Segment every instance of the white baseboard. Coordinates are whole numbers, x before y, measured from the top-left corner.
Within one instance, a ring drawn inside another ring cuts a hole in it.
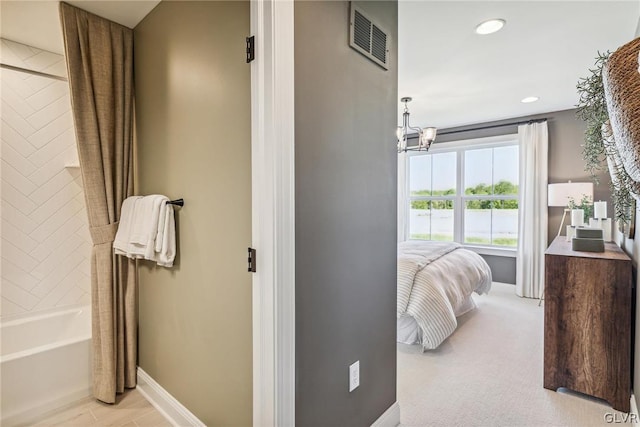
[[[183,426],[196,427],[205,427],[207,426],[170,394],[142,369],[138,366],[137,371],[138,380],[137,389],[173,426],[179,427]]]
[[[400,423],[400,406],[396,400],[370,427],[397,427]]]
[[[638,412],[638,408],[636,403],[636,399],[634,394],[632,394],[631,397],[631,408],[630,412],[631,418],[631,424],[636,426],[640,426],[640,416]]]

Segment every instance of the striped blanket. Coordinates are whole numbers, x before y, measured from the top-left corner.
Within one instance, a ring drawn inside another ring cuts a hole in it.
[[[463,305],[468,302],[469,297],[474,291],[478,294],[486,293],[490,290],[492,278],[490,268],[483,259],[476,253],[462,248],[459,244],[447,242],[422,242],[413,241],[400,243],[398,249],[397,317],[410,316],[415,319],[421,331],[423,349],[435,349],[457,328],[456,314]]]

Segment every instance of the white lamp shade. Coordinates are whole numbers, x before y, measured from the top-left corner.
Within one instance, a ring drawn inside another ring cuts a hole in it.
[[[428,127],[423,129],[423,142],[425,143],[429,143],[435,140],[437,132],[437,128],[433,127]]]
[[[570,199],[573,199],[576,203],[580,202],[582,198],[586,196],[589,200],[593,200],[593,183],[585,182],[574,183],[568,182],[570,183],[564,183],[548,184],[548,206],[566,207],[568,204]]]

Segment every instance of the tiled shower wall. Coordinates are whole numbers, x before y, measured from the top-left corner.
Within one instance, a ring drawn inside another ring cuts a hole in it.
[[[79,168],[68,166],[78,162],[67,82],[1,69],[0,74],[1,106],[0,151],[1,248],[1,316],[4,318],[90,302],[90,259],[91,247]],[[1,38],[0,58],[3,63],[62,76],[67,75],[63,56],[10,41]]]

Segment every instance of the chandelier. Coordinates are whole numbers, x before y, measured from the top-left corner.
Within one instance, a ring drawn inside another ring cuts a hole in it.
[[[397,127],[397,148],[399,153],[410,151],[427,151],[436,138],[437,128],[433,127],[419,128],[410,126],[409,119],[410,115],[407,104],[413,99],[410,97],[404,97],[400,99],[405,105],[403,115],[403,125]],[[410,147],[407,145],[410,132],[418,135],[418,144]]]

